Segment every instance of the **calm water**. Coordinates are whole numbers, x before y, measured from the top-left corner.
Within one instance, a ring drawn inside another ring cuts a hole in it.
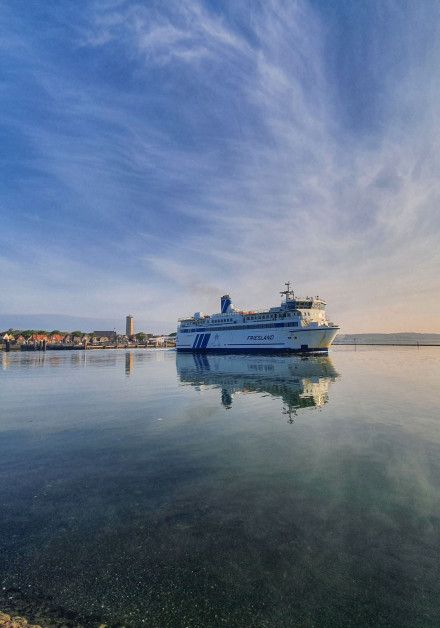
[[[329,358],[176,355],[173,351],[2,353],[0,379],[0,610],[15,609],[53,625],[169,626],[342,627],[353,626],[440,627],[440,348],[335,347]]]

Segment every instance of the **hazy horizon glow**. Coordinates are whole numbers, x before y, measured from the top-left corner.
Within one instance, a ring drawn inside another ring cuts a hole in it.
[[[2,296],[0,315],[55,313],[86,319],[122,319],[129,311],[140,321],[164,321],[165,326],[197,310],[218,311],[219,295],[229,291],[235,304],[249,309],[276,304],[284,281],[291,280],[298,294],[318,294],[327,300],[329,318],[341,325],[341,332],[439,332],[440,278],[440,128],[440,3],[428,0],[422,3],[325,1],[293,2],[133,2],[102,0],[81,5],[65,1],[40,3],[6,2],[0,7],[2,60],[1,99],[2,165],[0,253]]]

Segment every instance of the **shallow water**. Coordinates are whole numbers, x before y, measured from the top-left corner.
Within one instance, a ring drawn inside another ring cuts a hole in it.
[[[1,354],[0,381],[0,610],[14,609],[54,625],[177,626],[436,627],[440,626],[440,348],[335,347],[328,357],[176,355],[173,351],[93,351]]]

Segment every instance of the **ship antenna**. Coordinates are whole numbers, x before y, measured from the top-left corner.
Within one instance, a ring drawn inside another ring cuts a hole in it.
[[[286,288],[285,290],[280,292],[281,295],[285,295],[287,301],[290,295],[294,296],[293,295],[293,290],[290,289],[290,281],[286,282],[285,283]]]

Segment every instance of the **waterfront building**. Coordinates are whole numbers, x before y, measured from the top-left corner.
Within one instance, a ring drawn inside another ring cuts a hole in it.
[[[35,333],[31,335],[29,340],[32,342],[41,342],[45,341],[48,342],[49,340],[48,335],[44,333]]]
[[[175,346],[175,336],[150,336],[148,339],[148,346],[159,348],[162,347],[170,347]]]
[[[49,336],[49,339],[50,343],[55,344],[62,344],[64,339],[64,335],[62,334],[54,333]]]
[[[99,342],[110,342],[108,341],[116,342],[117,336],[116,332],[114,331],[94,331],[93,334],[94,338]]]

